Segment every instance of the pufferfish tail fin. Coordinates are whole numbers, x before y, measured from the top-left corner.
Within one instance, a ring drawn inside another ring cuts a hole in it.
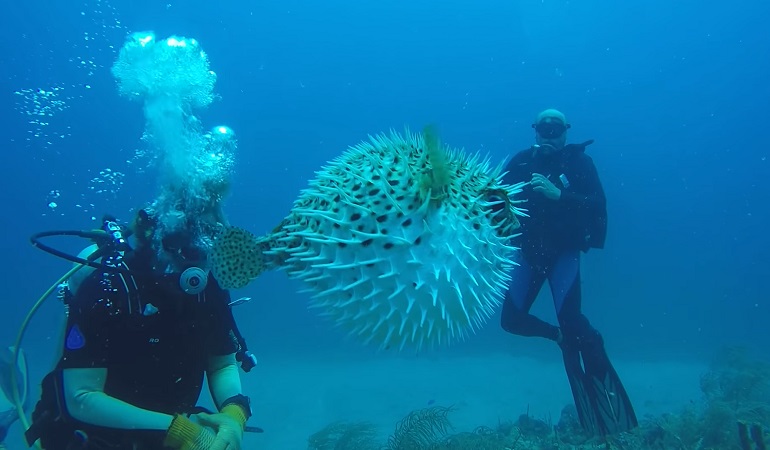
[[[229,226],[224,229],[214,241],[209,257],[212,273],[222,289],[236,289],[244,287],[259,276],[262,272],[272,269],[272,258],[264,253],[269,250],[271,236],[259,237],[244,229],[237,227]]]

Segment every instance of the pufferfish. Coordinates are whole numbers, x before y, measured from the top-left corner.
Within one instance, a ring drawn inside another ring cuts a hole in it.
[[[303,281],[311,297],[308,305],[353,335],[383,348],[434,347],[462,340],[478,330],[497,309],[508,286],[520,215],[526,215],[516,199],[524,184],[508,185],[502,183],[502,165],[492,168],[489,161],[442,145],[434,128],[426,127],[422,133],[380,134],[351,147],[320,170],[296,200],[288,216],[269,234],[259,237],[243,229],[228,226],[215,241],[210,257],[213,275],[224,289],[241,288],[266,270],[283,269],[292,278]]]

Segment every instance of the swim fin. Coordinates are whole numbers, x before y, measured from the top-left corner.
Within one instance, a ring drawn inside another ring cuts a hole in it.
[[[17,386],[16,388],[22,404],[25,407],[29,406],[27,402],[27,397],[29,386],[26,357],[24,351],[20,349],[18,360],[15,367],[11,367],[12,365],[14,347],[0,348],[0,387],[5,398],[8,402],[12,402],[13,398],[11,375],[12,370],[16,370],[16,380]]]
[[[29,406],[29,398],[28,394],[29,384],[26,358],[22,349],[19,353],[19,358],[16,366],[12,368],[13,353],[14,347],[9,347],[0,349],[0,391],[3,395],[0,398],[0,435],[0,443],[3,441],[10,427],[18,418],[18,414],[13,402],[13,386],[11,378],[11,371],[15,369],[16,373],[17,391],[24,409],[26,410]]]
[[[581,426],[593,436],[606,436],[630,430],[638,426],[638,420],[628,395],[607,355],[600,337],[587,346],[585,342],[578,348],[562,346],[563,357],[566,371],[572,391]]]

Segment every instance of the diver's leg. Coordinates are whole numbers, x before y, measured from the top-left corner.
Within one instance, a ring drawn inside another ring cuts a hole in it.
[[[566,306],[565,313],[571,316],[576,313],[580,315],[581,305],[580,280],[580,255],[578,250],[564,252],[557,257],[553,265],[548,272],[548,279],[557,316],[561,322],[561,315]]]
[[[501,316],[501,325],[504,330],[510,333],[523,336],[545,337],[549,339],[556,340],[560,329],[530,314],[529,312],[546,278],[545,272],[537,269],[528,263],[518,252],[515,261],[519,264],[512,272],[512,280],[504,298]]]
[[[606,353],[601,335],[590,323],[581,310],[582,299],[580,286],[579,251],[565,253],[559,257],[553,269],[550,273],[549,280],[563,337],[561,344],[565,366],[582,426],[592,434],[605,435],[629,430],[637,425],[635,413],[625,390]]]
[[[587,382],[581,359],[580,351],[575,344],[577,340],[578,329],[582,327],[581,299],[579,273],[579,252],[566,252],[558,257],[548,274],[548,279],[559,324],[561,328],[558,341],[561,348],[565,370],[569,381],[580,423],[585,430],[592,434],[599,434],[593,398],[588,391],[590,386]]]

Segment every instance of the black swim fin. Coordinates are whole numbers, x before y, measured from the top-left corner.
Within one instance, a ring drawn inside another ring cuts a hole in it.
[[[581,345],[582,349],[562,347],[564,364],[571,387],[579,419],[583,428],[593,436],[602,436],[611,435],[630,430],[638,426],[638,421],[633,407],[625,389],[617,373],[611,364],[602,343],[600,338],[589,345]]]

